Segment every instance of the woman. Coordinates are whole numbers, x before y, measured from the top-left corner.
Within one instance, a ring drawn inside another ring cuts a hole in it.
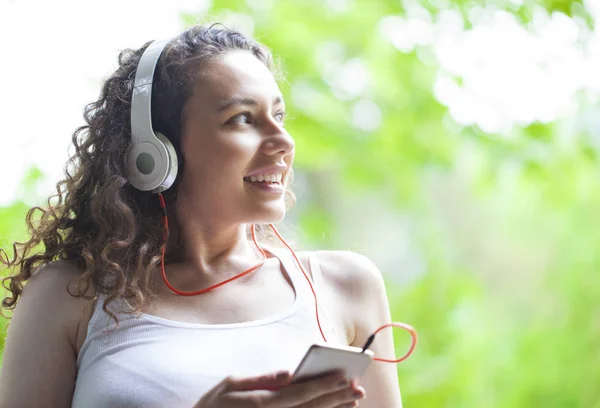
[[[3,306],[14,311],[8,333],[0,378],[0,407],[271,407],[356,407],[401,407],[395,365],[373,362],[359,384],[336,374],[299,384],[290,384],[290,375],[310,345],[327,337],[328,342],[361,346],[378,327],[391,319],[381,274],[368,259],[350,252],[326,251],[299,254],[297,263],[290,251],[275,246],[265,227],[260,228],[263,244],[253,244],[254,226],[280,222],[292,197],[287,189],[292,173],[295,143],[284,127],[285,104],[274,77],[271,56],[262,45],[235,32],[215,25],[193,27],[171,40],[160,55],[153,78],[151,117],[154,130],[168,136],[180,161],[174,184],[165,191],[162,212],[155,193],[133,188],[127,164],[133,136],[130,121],[134,79],[144,48],[121,52],[117,71],[105,81],[100,98],[85,109],[86,126],[79,128],[72,137],[76,151],[67,168],[67,178],[58,185],[58,201],[50,202],[40,221],[33,224],[31,209],[28,220],[33,236],[10,261],[5,254],[3,262],[17,271],[5,281],[12,295],[4,299]],[[384,331],[370,349],[378,356],[394,356],[391,331]],[[319,296],[319,324],[315,314],[315,303],[304,269]],[[40,242],[45,248],[39,253],[32,252]]]

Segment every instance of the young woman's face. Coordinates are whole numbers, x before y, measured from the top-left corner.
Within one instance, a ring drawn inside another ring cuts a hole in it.
[[[285,107],[280,90],[268,68],[248,51],[232,51],[202,65],[200,74],[194,88],[194,93],[184,107],[181,150],[185,162],[183,177],[179,187],[178,197],[189,200],[198,213],[193,216],[205,217],[209,222],[219,220],[243,223],[270,223],[280,221],[285,215],[284,193],[294,158],[294,142],[283,126]]]

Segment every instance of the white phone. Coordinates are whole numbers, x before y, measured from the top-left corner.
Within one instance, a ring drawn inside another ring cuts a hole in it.
[[[339,370],[345,373],[346,378],[352,379],[361,377],[370,364],[374,356],[372,351],[366,349],[364,353],[361,348],[351,346],[337,345],[323,345],[315,344],[310,347],[294,373],[291,382],[296,383],[320,377],[335,371]]]

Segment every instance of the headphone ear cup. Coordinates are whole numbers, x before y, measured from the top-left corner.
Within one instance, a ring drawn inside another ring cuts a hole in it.
[[[177,156],[174,148],[171,142],[162,134],[157,132],[152,135],[156,136],[150,141],[144,141],[140,143],[132,144],[127,154],[127,169],[129,182],[136,188],[143,191],[151,191],[155,193],[161,192],[169,188],[173,183],[177,174]]]

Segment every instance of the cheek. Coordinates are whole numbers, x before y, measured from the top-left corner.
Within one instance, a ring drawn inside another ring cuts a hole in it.
[[[223,135],[216,134],[209,138],[188,143],[183,148],[182,154],[184,154],[186,171],[194,172],[195,178],[202,178],[221,179],[225,177],[229,177],[231,173],[240,174],[247,169],[248,164],[250,163],[258,148],[252,135],[245,135],[235,134]]]
[[[233,160],[254,155],[259,145],[258,143],[260,140],[252,135],[242,134],[237,134],[224,137],[218,139],[218,149],[224,156],[228,156]]]

